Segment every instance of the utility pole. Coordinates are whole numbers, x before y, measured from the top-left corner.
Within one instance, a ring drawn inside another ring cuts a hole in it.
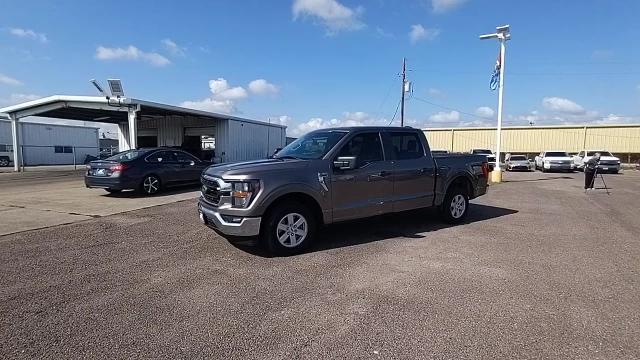
[[[401,127],[405,126],[404,125],[404,115],[405,95],[406,74],[406,58],[403,58],[402,71],[402,84],[401,105]]]

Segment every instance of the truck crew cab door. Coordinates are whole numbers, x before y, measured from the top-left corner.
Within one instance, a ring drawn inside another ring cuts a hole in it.
[[[393,211],[396,212],[432,206],[434,197],[435,173],[435,166],[430,151],[423,146],[426,142],[421,138],[420,134],[414,131],[403,131],[388,131],[384,133],[388,151],[393,162]]]
[[[393,186],[391,172],[392,167],[391,162],[385,159],[380,132],[374,131],[366,131],[356,133],[342,145],[333,160],[342,157],[355,157],[355,168],[343,170],[333,167],[331,181],[331,192],[333,208],[333,221],[340,221],[373,216],[390,212],[391,208],[390,198]]]

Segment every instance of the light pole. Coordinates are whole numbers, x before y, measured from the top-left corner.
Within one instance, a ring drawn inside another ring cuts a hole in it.
[[[494,170],[492,177],[493,182],[501,182],[502,178],[500,163],[501,139],[502,116],[503,112],[504,73],[506,41],[511,38],[509,25],[504,25],[496,28],[496,33],[481,35],[480,40],[493,39],[498,39],[500,43],[499,85],[498,94],[498,117],[496,141],[496,160]]]

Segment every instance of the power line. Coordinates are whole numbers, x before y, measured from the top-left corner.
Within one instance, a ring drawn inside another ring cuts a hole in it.
[[[413,96],[413,99],[441,108],[446,109],[451,111],[455,111],[459,113],[479,119],[486,121],[491,119],[484,117],[483,117],[470,113],[457,109],[442,105],[434,103],[430,101],[417,97]]]
[[[399,101],[393,116],[391,120],[387,125],[388,126],[390,126],[393,122],[397,114],[399,108],[402,101],[401,99],[400,101]]]

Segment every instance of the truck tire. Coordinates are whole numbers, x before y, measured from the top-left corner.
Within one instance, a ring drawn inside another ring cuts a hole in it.
[[[261,231],[261,241],[266,250],[275,255],[280,256],[287,256],[300,253],[310,246],[315,239],[317,227],[317,220],[313,213],[304,205],[294,201],[288,201],[276,205],[265,217]]]
[[[466,190],[462,187],[456,186],[448,190],[443,202],[440,206],[440,212],[444,221],[448,223],[454,224],[462,222],[467,215],[469,204],[469,197]]]

